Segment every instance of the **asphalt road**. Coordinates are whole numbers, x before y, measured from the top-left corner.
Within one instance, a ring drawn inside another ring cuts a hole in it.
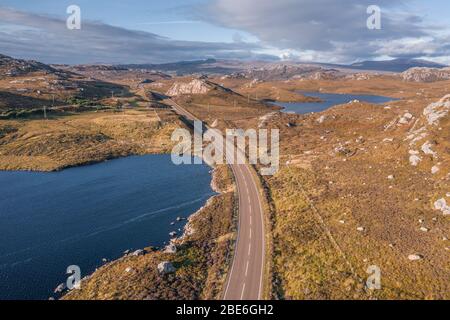
[[[247,164],[234,164],[230,166],[234,175],[237,187],[239,202],[239,218],[237,239],[234,256],[231,268],[228,275],[223,294],[223,300],[258,300],[263,298],[263,281],[265,244],[264,219],[261,201],[255,178]],[[197,118],[172,100],[169,101],[174,110],[179,114],[192,121],[197,120]]]

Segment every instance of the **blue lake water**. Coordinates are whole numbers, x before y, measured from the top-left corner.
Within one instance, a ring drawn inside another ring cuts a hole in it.
[[[54,173],[0,172],[0,299],[48,299],[57,285],[66,281],[66,268],[70,265],[79,265],[83,277],[91,273],[102,264],[102,258],[117,259],[128,249],[137,249],[149,246],[161,246],[169,240],[169,232],[184,228],[185,221],[170,225],[178,217],[187,217],[198,209],[214,194],[210,186],[211,179],[210,168],[205,165],[173,165],[169,155],[150,155],[124,158],[89,166],[73,168]]]
[[[288,113],[293,113],[304,114],[314,112],[320,112],[330,108],[336,105],[344,104],[354,100],[364,101],[370,103],[380,104],[395,100],[395,98],[386,97],[382,96],[370,95],[361,95],[339,94],[322,93],[318,92],[312,92],[298,91],[298,92],[307,96],[320,98],[323,101],[319,102],[297,103],[274,102],[275,104],[285,108],[281,111]]]

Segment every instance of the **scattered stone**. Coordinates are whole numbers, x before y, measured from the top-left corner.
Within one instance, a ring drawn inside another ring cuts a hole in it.
[[[131,252],[128,248],[128,250],[125,250],[123,253],[126,255],[130,253]]]
[[[443,212],[444,215],[450,215],[450,206],[448,206],[445,199],[443,198],[442,198],[438,200],[434,203],[434,206],[435,210],[439,210]]]
[[[172,263],[167,261],[165,261],[158,264],[157,268],[160,274],[163,274],[174,273],[176,270]]]
[[[326,116],[325,115],[321,115],[323,116],[320,116],[317,120],[318,123],[322,123],[326,120]]]
[[[362,232],[366,231],[365,230],[365,228],[363,227],[359,227],[358,226],[357,231]]]
[[[438,173],[440,170],[438,166],[433,166],[431,169],[431,173],[434,174]]]
[[[145,251],[141,249],[135,251],[131,254],[134,256],[143,256],[145,253]]]
[[[173,238],[177,236],[177,232],[175,231],[173,231],[169,233],[169,236]]]
[[[393,175],[389,175],[387,178],[390,180],[394,180],[394,176]]]
[[[103,257],[102,262],[106,263],[108,261],[105,257],[104,259]]]
[[[61,293],[67,289],[67,287],[65,283],[62,283],[56,287],[54,291],[54,293]]]
[[[412,119],[413,119],[413,115],[410,113],[409,112],[405,113],[399,120],[399,123],[402,124],[409,124]]]
[[[408,256],[408,259],[411,261],[415,261],[422,260],[423,258],[423,256],[419,254],[412,254]]]
[[[345,221],[343,220],[339,220],[339,223],[344,224],[345,224]]]
[[[338,146],[334,148],[334,152],[343,156],[347,156],[351,155],[352,151],[348,148],[344,146],[341,144],[338,145]]]
[[[411,155],[409,159],[409,161],[412,166],[416,166],[422,161],[421,157],[420,157],[416,155]]]
[[[434,157],[438,156],[436,155],[438,154],[431,149],[432,145],[428,140],[425,144],[423,144],[422,148],[421,148],[423,152],[427,155],[432,155]]]
[[[429,229],[425,227],[421,227],[420,230],[423,232],[428,232],[429,230]]]
[[[127,267],[125,270],[126,273],[130,273],[132,270],[132,268],[131,267]]]
[[[174,244],[170,244],[166,246],[164,252],[167,253],[173,254],[177,252],[177,248]]]

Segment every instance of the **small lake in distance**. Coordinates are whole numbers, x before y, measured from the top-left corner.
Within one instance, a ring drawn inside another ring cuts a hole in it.
[[[279,106],[284,107],[283,112],[287,113],[291,113],[304,114],[314,112],[320,112],[328,109],[336,105],[344,104],[354,100],[358,100],[364,102],[379,104],[385,103],[396,100],[395,98],[386,97],[382,96],[370,95],[361,95],[339,94],[332,94],[328,93],[314,92],[299,91],[297,92],[307,96],[320,98],[323,101],[319,102],[296,103],[274,102],[274,104]]]
[[[66,268],[70,265],[79,265],[83,277],[91,273],[102,264],[103,257],[109,260],[120,258],[125,250],[143,248],[149,246],[162,246],[169,241],[169,232],[183,230],[186,221],[170,225],[178,217],[186,218],[203,206],[214,193],[211,188],[211,168],[205,165],[187,165],[177,166],[172,164],[170,155],[150,155],[129,157],[87,166],[73,168],[50,173],[0,171],[0,299],[47,299],[54,295],[53,290],[67,279]]]

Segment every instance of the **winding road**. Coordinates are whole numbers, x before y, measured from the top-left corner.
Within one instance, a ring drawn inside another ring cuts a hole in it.
[[[263,299],[263,281],[265,253],[265,244],[264,215],[258,187],[250,167],[246,164],[232,164],[230,166],[234,175],[239,199],[239,217],[237,238],[234,256],[231,268],[228,275],[223,294],[223,300],[258,300]],[[169,98],[168,102],[178,114],[191,121],[201,121],[185,109]],[[226,147],[227,153],[234,145],[229,148],[227,143]]]

